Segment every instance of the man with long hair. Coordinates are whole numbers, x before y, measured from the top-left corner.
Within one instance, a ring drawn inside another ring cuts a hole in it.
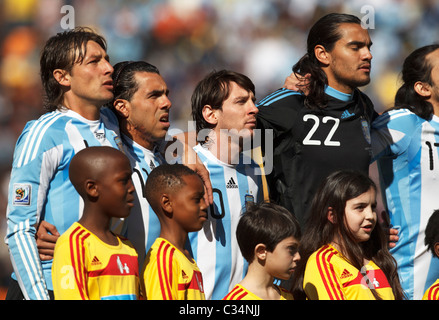
[[[412,52],[404,62],[402,70],[402,86],[398,89],[395,99],[395,106],[376,119],[372,126],[372,143],[374,159],[378,159],[378,165],[386,208],[390,217],[390,222],[399,233],[399,239],[391,252],[397,261],[402,285],[409,299],[421,299],[424,292],[439,276],[439,259],[433,259],[424,242],[426,224],[430,216],[439,206],[438,194],[439,158],[439,45],[435,44],[422,47]]]
[[[6,238],[14,271],[13,278],[6,299],[18,300],[23,299],[48,299],[52,297],[51,260],[41,261],[37,248],[36,237],[36,227],[44,220],[55,226],[61,235],[81,216],[81,199],[68,178],[69,163],[77,152],[89,146],[106,146],[119,147],[118,129],[110,124],[100,113],[101,106],[113,98],[113,82],[111,77],[113,70],[106,52],[106,42],[101,36],[86,28],[77,28],[53,36],[46,42],[40,61],[42,82],[46,97],[46,113],[36,120],[28,122],[17,142],[14,154],[8,197],[7,220],[8,228]]]
[[[331,13],[323,17],[314,24],[309,33],[307,43],[307,53],[293,66],[293,72],[303,76],[310,74],[306,88],[302,88],[307,94],[282,88],[259,101],[258,128],[272,129],[274,138],[273,171],[269,177],[271,198],[284,206],[294,214],[302,225],[304,225],[309,207],[317,187],[324,178],[337,169],[353,169],[368,173],[370,160],[370,124],[376,115],[371,100],[357,88],[369,84],[372,58],[370,50],[372,43],[368,31],[361,26],[361,21],[358,17],[346,14]]]

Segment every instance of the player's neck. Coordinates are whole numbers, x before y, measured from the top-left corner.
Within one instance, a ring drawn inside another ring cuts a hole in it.
[[[73,111],[77,113],[86,119],[91,120],[100,120],[100,107],[103,105],[99,102],[95,102],[89,101],[75,97],[72,97],[66,94],[64,97],[63,105],[64,107]]]
[[[352,92],[356,89],[349,85],[337,80],[331,73],[326,72],[326,74],[328,78],[328,85],[332,88],[342,93],[347,94],[352,94]]]
[[[134,128],[132,128],[128,125],[122,125],[121,128],[122,133],[124,134],[133,141],[135,142],[144,148],[151,151],[154,149],[154,141],[153,141]]]
[[[239,140],[235,141],[229,135],[218,132],[213,135],[209,135],[208,141],[206,145],[209,151],[217,158],[221,161],[228,164],[239,164],[240,153],[242,152],[242,146]]]
[[[439,101],[437,101],[433,100],[429,102],[432,104],[433,108],[433,113],[434,115],[439,117]]]

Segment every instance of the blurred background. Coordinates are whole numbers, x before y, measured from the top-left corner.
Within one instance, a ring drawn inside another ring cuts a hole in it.
[[[172,128],[187,129],[187,122],[190,118],[190,97],[197,82],[211,70],[224,68],[236,70],[249,76],[256,85],[257,100],[282,86],[294,63],[305,53],[307,33],[310,27],[317,19],[330,12],[347,12],[362,18],[373,10],[374,28],[369,30],[373,42],[372,83],[363,89],[375,103],[376,111],[381,112],[391,105],[397,88],[402,61],[415,48],[438,41],[439,32],[439,2],[434,0],[195,0],[18,0],[0,0],[0,234],[0,289],[0,299],[3,297],[10,278],[11,268],[8,252],[3,240],[6,233],[6,218],[7,190],[14,145],[26,122],[43,114],[41,88],[39,74],[39,54],[46,40],[67,26],[90,26],[108,40],[108,51],[112,64],[125,60],[145,60],[157,66],[168,85],[172,102],[171,117]],[[369,11],[364,11],[366,5]],[[65,11],[71,8],[75,11]]]

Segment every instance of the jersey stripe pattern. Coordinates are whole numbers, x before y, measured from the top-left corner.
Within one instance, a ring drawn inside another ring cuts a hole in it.
[[[189,234],[190,249],[203,275],[205,287],[206,299],[220,300],[245,276],[248,265],[242,256],[235,235],[238,222],[247,202],[258,202],[264,199],[262,192],[262,180],[259,174],[261,168],[254,162],[247,164],[243,161],[236,165],[231,165],[221,162],[210,151],[198,144],[194,149],[209,172],[214,194],[214,204],[208,208],[208,219],[200,231]]]
[[[142,292],[147,300],[205,300],[202,275],[194,259],[189,260],[185,255],[168,241],[162,238],[157,238],[149,251],[143,267],[141,284],[142,286]]]
[[[105,243],[81,225],[76,222],[58,239],[55,249],[53,268],[54,295],[56,300],[136,300],[139,295],[139,282],[137,254],[130,242],[123,238],[118,238],[119,245],[113,246]]]
[[[399,239],[390,251],[397,261],[402,286],[408,298],[418,300],[422,299],[424,293],[439,276],[439,259],[433,259],[424,242],[426,225],[431,215],[439,206],[439,186],[437,182],[439,178],[439,118],[434,115],[430,121],[424,120],[407,109],[400,109],[387,112],[382,115],[373,123],[372,138],[372,145],[374,156],[378,161],[385,205],[390,217],[390,224],[399,231]]]
[[[439,278],[425,293],[423,297],[423,300],[439,300]]]
[[[259,297],[238,283],[223,299],[224,300],[264,300]],[[277,286],[276,287],[278,291],[279,291],[281,295],[279,300],[294,300],[292,293],[281,287]]]
[[[379,267],[372,261],[362,268],[363,270],[359,270],[350,264],[347,259],[340,254],[335,248],[330,245],[325,245],[311,255],[307,262],[304,276],[303,287],[309,300],[374,300],[375,298],[370,289],[375,289],[382,299],[387,300],[393,300],[394,296],[391,288],[385,275]]]
[[[38,119],[28,122],[17,141],[14,153],[9,189],[7,213],[7,222],[8,226],[6,240],[9,250],[14,270],[13,278],[16,278],[26,299],[50,299],[47,290],[52,290],[51,261],[40,262],[36,246],[35,235],[35,227],[41,220],[45,220],[54,225],[61,234],[67,230],[74,222],[79,220],[82,213],[82,200],[68,179],[68,171],[71,158],[79,151],[88,146],[112,146],[118,149],[120,140],[118,133],[117,120],[114,116],[101,114],[101,119],[94,121],[87,120],[71,110],[49,112]]]
[[[144,194],[144,188],[149,174],[154,168],[165,162],[162,156],[155,150],[149,150],[144,148],[123,134],[123,140],[126,154],[130,160],[131,166],[133,169],[132,179],[136,192],[136,200],[129,216],[124,221],[124,225],[121,233],[133,243],[139,255],[139,265],[142,266],[147,252],[160,233],[160,223],[157,216],[149,204]]]

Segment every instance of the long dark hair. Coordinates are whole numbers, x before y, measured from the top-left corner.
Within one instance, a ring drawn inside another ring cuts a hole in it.
[[[342,250],[342,255],[347,258],[352,265],[361,270],[363,266],[363,259],[366,258],[375,262],[385,274],[391,286],[396,299],[403,299],[403,292],[399,280],[395,261],[388,249],[388,240],[381,225],[377,223],[368,241],[357,243],[344,221],[346,202],[361,195],[372,188],[376,191],[376,185],[369,177],[360,172],[348,170],[342,170],[329,175],[323,182],[314,197],[309,217],[301,241],[299,250],[301,258],[295,271],[292,291],[296,299],[302,299],[306,298],[303,286],[303,280],[306,264],[310,256],[322,246],[331,243],[337,234],[343,239]],[[328,207],[333,208],[335,223],[331,223],[328,219]],[[372,289],[372,293],[377,299],[381,299],[376,291]]]
[[[81,64],[86,54],[86,46],[89,40],[98,43],[106,52],[107,46],[105,39],[101,36],[95,33],[92,29],[85,27],[78,27],[74,29],[56,34],[47,41],[41,55],[40,62],[40,75],[45,94],[44,108],[48,111],[54,111],[63,103],[63,89],[53,75],[54,70],[61,69],[70,72],[75,63]]]
[[[361,20],[357,17],[353,15],[337,13],[330,13],[317,21],[310,30],[307,40],[307,52],[293,67],[293,72],[300,75],[311,74],[308,90],[310,92],[306,95],[305,104],[308,108],[318,108],[320,109],[326,107],[327,101],[325,94],[325,87],[328,83],[327,77],[315,55],[314,50],[317,45],[322,45],[327,51],[331,51],[334,47],[335,43],[340,40],[342,36],[339,30],[339,25],[343,23],[350,23],[361,24]]]
[[[433,113],[433,105],[417,93],[414,88],[415,83],[419,81],[432,85],[431,73],[433,66],[428,60],[426,56],[439,48],[439,44],[432,44],[417,49],[410,54],[404,61],[402,71],[402,78],[403,84],[398,90],[395,97],[395,107],[391,109],[407,108],[423,119],[429,120]]]

